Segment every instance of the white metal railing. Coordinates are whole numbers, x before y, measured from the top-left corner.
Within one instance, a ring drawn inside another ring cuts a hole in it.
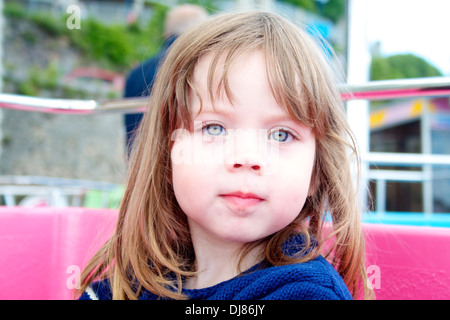
[[[130,98],[115,100],[106,100],[102,101],[88,100],[57,99],[49,98],[43,98],[11,94],[0,93],[0,107],[18,110],[59,114],[92,114],[116,112],[125,113],[144,111],[148,104],[148,98]]]
[[[0,176],[0,198],[6,206],[14,206],[22,204],[28,201],[42,201],[42,204],[58,207],[73,206],[83,206],[83,199],[89,191],[95,190],[100,191],[100,197],[102,198],[103,206],[107,206],[108,194],[117,190],[119,185],[110,183],[94,181],[59,178],[32,176]]]
[[[113,112],[128,113],[145,110],[148,105],[148,98],[144,97],[140,98],[130,98],[98,101],[90,100],[52,99],[0,93],[0,107],[21,110],[40,112],[78,114],[92,114]],[[357,85],[340,85],[343,99],[347,101],[359,99],[372,100],[382,100],[417,97],[435,97],[450,96],[450,77],[437,77],[435,78],[426,78],[397,80],[375,81]]]
[[[385,100],[418,97],[435,97],[450,96],[450,77],[430,77],[428,78],[405,79],[397,80],[391,80],[373,81],[361,84],[343,85],[340,86],[344,99],[349,100],[355,99],[376,100]]]
[[[377,181],[377,208],[384,208],[386,181],[415,181],[424,183],[424,195],[430,196],[429,182],[432,178],[429,168],[434,165],[445,166],[450,166],[450,155],[394,153],[363,152],[361,161],[367,166],[417,166],[423,168],[423,171],[417,171],[369,170],[363,174],[363,186],[370,180]],[[83,100],[55,99],[32,97],[10,94],[0,94],[0,108],[7,108],[37,112],[68,114],[78,114],[127,113],[144,111],[148,106],[148,97],[98,101],[90,100]],[[450,77],[441,77],[437,78],[428,78],[378,81],[355,85],[341,85],[340,89],[344,100],[385,100],[420,97],[443,97],[450,96]],[[75,186],[78,191],[71,189],[73,196],[81,189],[94,187],[91,182],[67,180],[67,185],[59,184],[60,188],[65,187],[67,192],[69,185]],[[12,185],[23,185],[28,183],[21,183],[9,177],[9,183],[5,183],[5,178],[0,180],[0,194],[11,195]],[[39,184],[49,187],[55,187],[55,180],[41,179],[38,184],[35,178],[33,185]],[[96,185],[95,188],[105,190],[112,186]],[[428,212],[432,207],[429,203],[424,205],[424,212]]]

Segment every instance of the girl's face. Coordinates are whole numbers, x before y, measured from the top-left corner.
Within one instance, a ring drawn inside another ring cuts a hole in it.
[[[212,55],[208,54],[202,57],[195,68],[193,79],[202,103],[201,111],[199,97],[193,93],[191,98],[193,126],[191,131],[181,130],[171,137],[175,140],[171,154],[174,192],[178,202],[188,219],[192,237],[206,237],[212,240],[238,243],[242,244],[259,240],[280,230],[292,222],[300,212],[308,195],[315,156],[315,139],[310,129],[289,117],[277,103],[272,95],[267,75],[263,52],[256,51],[241,55],[230,67],[227,79],[233,96],[232,103],[222,89],[214,101],[214,106],[209,96],[207,77]],[[222,74],[221,62],[225,61],[220,59],[212,82],[215,94]]]

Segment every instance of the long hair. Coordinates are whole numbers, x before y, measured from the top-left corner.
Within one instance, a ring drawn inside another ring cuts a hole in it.
[[[115,233],[92,259],[82,274],[82,292],[93,280],[109,278],[114,299],[137,299],[143,288],[164,298],[183,299],[187,298],[182,292],[182,280],[195,274],[195,257],[186,217],[177,203],[172,185],[170,152],[173,144],[172,134],[177,128],[191,128],[190,97],[196,90],[192,77],[198,59],[207,52],[214,55],[208,74],[209,93],[213,98],[217,88],[212,88],[213,73],[221,55],[226,54],[220,86],[228,96],[232,96],[227,80],[228,66],[243,53],[259,49],[264,53],[272,92],[279,105],[291,116],[311,128],[316,140],[316,151],[310,195],[301,211],[291,224],[267,238],[244,246],[241,251],[241,260],[253,248],[264,243],[265,249],[261,258],[273,265],[306,262],[321,254],[326,257],[342,277],[354,298],[370,297],[372,292],[368,286],[365,268],[365,248],[356,193],[352,178],[351,157],[358,157],[354,140],[345,119],[344,109],[334,76],[317,44],[307,33],[278,15],[262,12],[223,14],[210,18],[179,37],[172,46],[158,73],[150,98],[149,107],[140,126],[130,166],[126,190],[121,204]],[[305,236],[307,248],[300,257],[284,256],[281,246],[290,236],[300,233]]]

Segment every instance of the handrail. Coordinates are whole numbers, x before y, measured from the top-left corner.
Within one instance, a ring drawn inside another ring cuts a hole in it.
[[[444,154],[434,154],[412,153],[401,153],[379,152],[370,152],[363,154],[363,160],[371,164],[379,166],[388,166],[392,165],[401,166],[421,166],[425,165],[446,166],[450,165],[450,155]]]
[[[80,180],[63,178],[34,176],[0,176],[0,199],[3,198],[3,201],[6,206],[26,205],[24,206],[35,205],[46,205],[63,207],[70,206],[82,206],[85,198],[90,191],[99,191],[101,196],[102,206],[108,205],[109,199],[107,195],[116,192],[120,192],[120,185],[112,183],[98,181]]]
[[[340,85],[342,96],[344,100],[354,100],[358,99],[371,100],[383,100],[418,97],[441,97],[450,96],[450,77],[431,77],[427,78],[404,79],[396,80],[391,80],[373,81],[363,84]]]
[[[0,108],[60,114],[95,114],[116,112],[119,113],[125,113],[142,112],[148,107],[148,97],[130,98],[97,101],[93,100],[81,100],[63,99],[43,98],[11,94],[0,93]],[[402,98],[423,97],[439,97],[450,96],[450,77],[433,77],[431,78],[424,78],[393,80],[374,81],[363,84],[343,84],[339,86],[344,101],[361,99],[370,100],[385,100]]]
[[[106,100],[94,101],[96,100],[80,100],[64,99],[44,98],[11,94],[6,94],[0,93],[0,108],[5,108],[17,110],[58,114],[73,114],[77,115],[94,114],[118,112],[119,113],[127,113],[140,112],[144,111],[148,104],[148,99],[147,97]]]
[[[37,186],[59,187],[60,188],[66,187],[70,188],[91,189],[107,191],[112,191],[116,190],[119,184],[98,181],[82,180],[72,179],[53,177],[31,176],[14,176],[6,175],[4,176],[0,176],[0,186],[5,185]]]

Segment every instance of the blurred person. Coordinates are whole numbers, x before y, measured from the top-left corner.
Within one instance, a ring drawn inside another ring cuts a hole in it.
[[[146,96],[150,94],[156,75],[159,65],[166,54],[169,48],[178,36],[195,24],[205,19],[208,15],[205,9],[200,6],[189,4],[184,4],[173,8],[166,15],[163,35],[165,39],[161,49],[156,55],[140,64],[128,74],[126,81],[124,96],[126,98]],[[138,126],[142,118],[142,113],[132,113],[124,115],[124,121],[126,132],[126,142],[127,152],[129,153],[133,139],[134,133]]]

